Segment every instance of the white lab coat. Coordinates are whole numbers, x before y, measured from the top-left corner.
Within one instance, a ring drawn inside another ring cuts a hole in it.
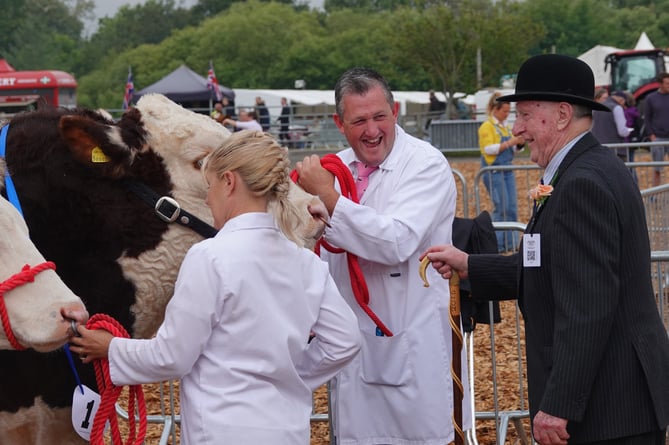
[[[375,336],[375,324],[360,308],[352,292],[345,255],[321,251],[340,290],[357,315],[363,341],[361,353],[339,374],[333,384],[333,408],[335,433],[338,445],[401,444],[445,444],[453,440],[453,400],[451,366],[452,345],[449,318],[449,284],[432,267],[427,268],[430,287],[425,288],[418,274],[420,254],[431,245],[450,243],[456,202],[456,187],[450,166],[442,153],[427,143],[406,134],[400,127],[396,125],[396,140],[391,152],[370,179],[360,205],[340,196],[331,217],[331,228],[326,229],[325,238],[331,244],[357,255],[369,290],[371,308],[394,334],[392,338]],[[337,154],[350,167],[357,158],[351,148]],[[462,348],[463,386],[467,389],[466,353]],[[465,393],[465,429],[471,427],[468,398]]]
[[[311,251],[298,247],[279,231],[272,216],[266,213],[248,213],[229,220],[214,238],[200,242],[190,249],[183,263],[176,283],[175,294],[167,307],[165,319],[155,338],[147,340],[113,339],[109,351],[110,375],[115,385],[143,383],[181,378],[180,394],[182,427],[181,443],[186,445],[223,444],[276,444],[305,445],[309,444],[312,391],[331,378],[358,352],[360,340],[355,316],[337,290],[325,264]],[[312,330],[317,336],[308,344],[307,339]]]

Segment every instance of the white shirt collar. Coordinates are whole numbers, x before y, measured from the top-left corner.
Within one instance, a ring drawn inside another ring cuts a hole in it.
[[[542,178],[544,184],[551,184],[559,167],[563,160],[576,143],[588,132],[586,131],[577,136],[567,143],[551,160],[547,166],[545,170]]]

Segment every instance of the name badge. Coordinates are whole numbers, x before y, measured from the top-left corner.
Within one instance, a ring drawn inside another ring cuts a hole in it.
[[[540,238],[540,234],[523,234],[523,267],[540,267],[541,263]]]

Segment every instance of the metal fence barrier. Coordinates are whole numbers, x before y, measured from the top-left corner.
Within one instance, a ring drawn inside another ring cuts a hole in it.
[[[437,120],[431,122],[429,129],[429,137],[432,145],[444,152],[461,151],[478,151],[478,129],[482,123],[481,121],[471,120]]]

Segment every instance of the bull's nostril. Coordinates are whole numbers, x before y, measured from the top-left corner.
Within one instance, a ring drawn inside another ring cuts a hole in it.
[[[74,306],[66,307],[61,308],[61,315],[65,321],[70,323],[70,328],[72,332],[72,335],[79,335],[77,329],[77,324],[85,324],[88,319],[88,312],[83,308],[79,304]]]

